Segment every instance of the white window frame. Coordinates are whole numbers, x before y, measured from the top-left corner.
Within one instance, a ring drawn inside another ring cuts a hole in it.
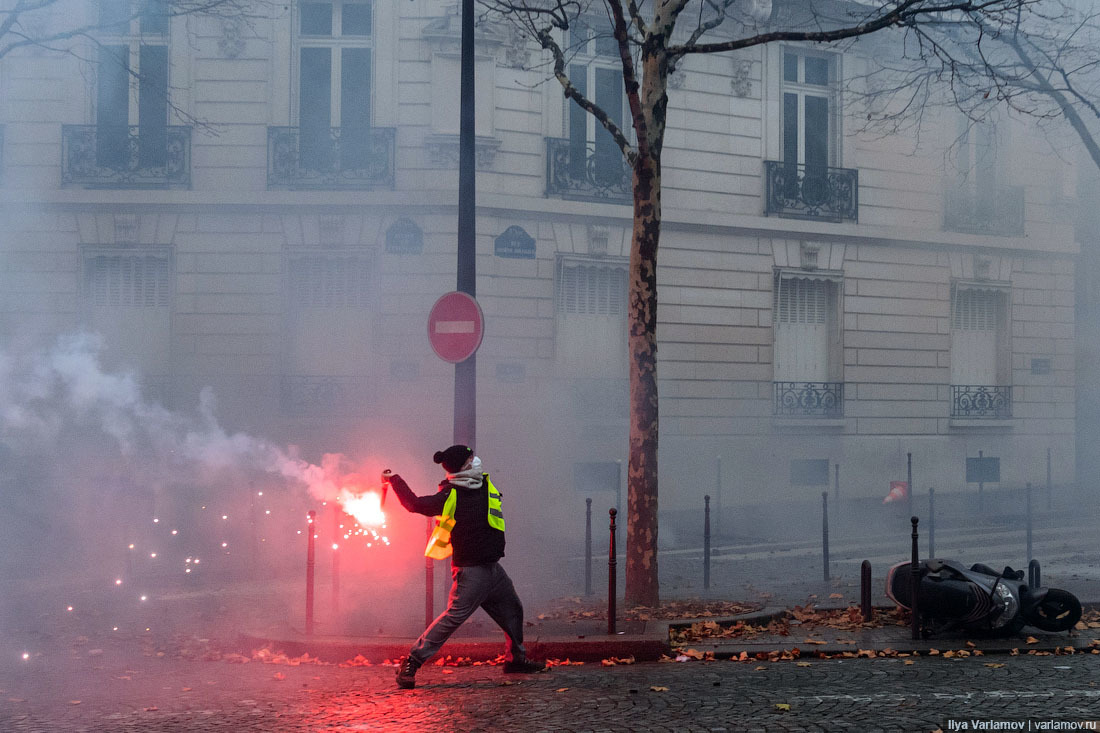
[[[842,164],[841,131],[842,118],[840,84],[842,77],[842,58],[840,54],[815,50],[800,46],[782,45],[778,50],[776,79],[778,84],[777,99],[778,114],[774,117],[778,120],[776,159],[784,163],[805,165],[806,125],[806,96],[821,97],[827,99],[828,109],[827,116],[829,128],[826,138],[827,150],[826,165],[839,168]],[[798,96],[797,161],[785,160],[785,94],[794,94]],[[822,59],[826,61],[829,75],[828,83],[824,86],[805,83],[805,58]],[[797,57],[797,81],[786,81],[786,58],[789,53]]]
[[[343,103],[341,91],[342,69],[342,53],[332,52],[350,48],[367,48],[370,52],[371,78],[369,82],[369,95],[370,125],[375,125],[377,92],[375,80],[377,76],[375,44],[374,40],[378,33],[378,5],[386,0],[313,0],[310,4],[332,5],[332,33],[328,35],[307,35],[302,33],[301,26],[302,19],[301,2],[295,2],[292,23],[293,61],[292,65],[293,93],[291,97],[291,115],[296,124],[300,124],[301,102],[301,52],[303,48],[330,48],[330,127],[339,127]],[[371,6],[371,35],[343,36],[342,30],[343,6],[353,4]]]
[[[168,101],[166,119],[172,106],[171,96],[173,72],[170,41],[172,21],[170,13],[165,20],[165,30],[161,34],[142,30],[140,7],[142,3],[137,0],[132,0],[128,3],[131,9],[126,33],[111,32],[111,29],[105,26],[96,33],[96,44],[101,47],[124,46],[128,47],[128,108],[127,113],[128,125],[139,125],[139,97],[141,73],[140,55],[142,46],[162,46],[166,48],[166,94]],[[98,113],[98,92],[92,95],[92,119],[96,120]],[[99,65],[97,62],[96,70],[98,86]],[[93,7],[91,12],[98,13],[99,7]]]
[[[992,384],[979,386],[1012,386],[1011,356],[1012,352],[1011,339],[1011,306],[1012,300],[1011,283],[967,280],[954,280],[951,285],[950,328],[952,340],[954,340],[956,332],[969,330],[956,328],[957,320],[959,316],[959,304],[960,294],[964,291],[987,292],[995,293],[998,298],[995,328],[995,362],[992,366],[996,377]],[[950,380],[953,386],[957,382],[953,373]],[[952,353],[952,365],[957,354]]]

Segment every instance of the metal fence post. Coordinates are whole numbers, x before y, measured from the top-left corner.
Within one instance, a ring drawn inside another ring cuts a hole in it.
[[[934,487],[929,487],[929,558],[935,558],[935,516],[934,493]]]
[[[591,511],[592,499],[587,497],[586,502],[585,541],[585,596],[592,596],[592,545],[591,522]]]
[[[920,584],[920,567],[918,543],[918,526],[919,520],[917,516],[911,516],[912,530],[912,541],[910,573],[912,618],[912,640],[920,639],[920,617],[919,606]]]
[[[617,592],[616,569],[617,558],[616,553],[616,509],[612,508],[609,512],[610,518],[610,527],[609,558],[608,564],[609,570],[608,603],[608,634],[613,636],[616,632],[616,596]]]
[[[1026,482],[1026,540],[1027,558],[1029,562],[1033,559],[1032,526],[1032,483]]]
[[[703,571],[704,585],[704,589],[709,590],[710,584],[711,535],[710,506],[710,496],[705,494],[704,523],[704,536],[703,540],[704,548],[704,566]]]
[[[1028,581],[1029,589],[1034,589],[1041,586],[1041,572],[1040,563],[1037,559],[1033,559],[1029,562],[1028,571]]]
[[[822,518],[823,552],[823,576],[826,583],[830,581],[829,540],[828,513],[828,491],[822,491],[822,505],[823,503]]]
[[[1051,449],[1049,446],[1046,450],[1046,460],[1047,504],[1047,510],[1052,511],[1052,470]]]
[[[908,510],[911,515],[913,511],[914,490],[912,474],[912,453],[908,451],[907,456],[907,487],[906,485],[908,504]]]
[[[306,590],[305,629],[307,635],[311,635],[314,630],[314,586],[315,564],[315,542],[316,538],[315,523],[316,512],[311,509],[308,513],[307,532]]]
[[[862,618],[865,623],[871,621],[873,613],[872,608],[871,593],[872,571],[870,560],[864,560],[861,564],[861,610]]]

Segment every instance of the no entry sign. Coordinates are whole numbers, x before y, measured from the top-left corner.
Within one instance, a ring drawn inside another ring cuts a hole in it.
[[[441,296],[432,307],[428,321],[428,334],[430,343],[437,356],[450,363],[456,363],[464,361],[474,354],[482,342],[484,320],[480,306],[474,298],[466,293],[455,291]]]

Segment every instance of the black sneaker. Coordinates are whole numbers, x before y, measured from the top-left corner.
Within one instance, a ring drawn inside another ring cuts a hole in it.
[[[420,665],[410,657],[406,657],[397,668],[396,679],[398,687],[405,689],[411,689],[415,687],[415,675]]]
[[[525,674],[545,672],[548,669],[546,663],[542,661],[521,660],[505,662],[503,666],[503,673],[508,674]]]

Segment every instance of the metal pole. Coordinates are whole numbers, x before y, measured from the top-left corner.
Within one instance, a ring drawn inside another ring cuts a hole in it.
[[[834,473],[834,500],[839,501],[840,477],[840,467],[839,463],[834,465],[835,470]]]
[[[1046,450],[1046,466],[1047,510],[1052,511],[1052,470],[1051,449],[1049,446]]]
[[[1032,486],[1030,482],[1026,482],[1026,540],[1027,558],[1029,562],[1033,559],[1032,528]]]
[[[710,569],[711,547],[710,495],[705,495],[704,522],[704,589],[709,590],[710,586]]]
[[[1034,589],[1040,587],[1041,583],[1041,576],[1040,563],[1037,559],[1033,559],[1029,562],[1028,571],[1028,579],[1029,589]]]
[[[341,517],[343,513],[338,502],[334,500],[332,504],[333,508],[332,574],[331,589],[332,597],[331,601],[332,613],[334,620],[340,615],[340,558],[339,545],[341,538]]]
[[[316,512],[311,509],[308,513],[307,532],[306,594],[305,629],[307,635],[312,635],[314,630],[314,586],[315,564],[315,542],[316,538],[315,523]]]
[[[871,564],[869,560],[864,560],[861,564],[861,610],[862,618],[865,623],[871,621],[873,615],[871,598],[872,594],[871,589],[872,575],[871,568]]]
[[[609,570],[608,603],[608,634],[613,636],[616,632],[616,595],[617,591],[616,572],[616,517],[617,511],[613,508],[609,510],[610,520]]]
[[[425,587],[426,591],[425,602],[425,627],[430,626],[434,619],[434,567],[432,558],[425,556]],[[427,534],[429,541],[434,530],[434,521],[429,518],[427,522]]]
[[[929,558],[935,558],[935,536],[934,532],[935,528],[934,487],[929,487]]]
[[[591,521],[591,513],[592,499],[587,497],[586,502],[585,543],[585,596],[591,596],[592,592],[592,544]]]
[[[910,451],[907,455],[907,483],[908,511],[911,515],[913,511],[913,501],[914,489],[912,477],[912,454]]]
[[[720,535],[721,531],[722,505],[722,468],[721,455],[716,458],[716,496],[715,534]]]
[[[824,580],[827,584],[830,579],[829,543],[828,510],[828,492],[823,490],[822,495],[823,508],[822,515],[823,551],[823,574]]]
[[[979,480],[979,512],[983,511],[984,507],[984,500],[983,496],[984,488],[984,481]],[[983,456],[983,451],[979,449],[979,455],[980,463]],[[984,462],[981,466],[982,475],[984,476]]]
[[[457,273],[457,290],[466,293],[472,297],[476,297],[476,204],[474,144],[475,127],[474,44],[474,0],[462,0],[460,67],[459,201],[458,214]],[[455,365],[454,398],[454,443],[472,446],[476,445],[476,354]]]
[[[917,516],[911,516],[912,530],[912,549],[910,573],[911,591],[912,623],[911,635],[913,640],[920,639],[920,617],[919,606],[920,584],[920,566],[918,544],[918,524],[919,520]]]

